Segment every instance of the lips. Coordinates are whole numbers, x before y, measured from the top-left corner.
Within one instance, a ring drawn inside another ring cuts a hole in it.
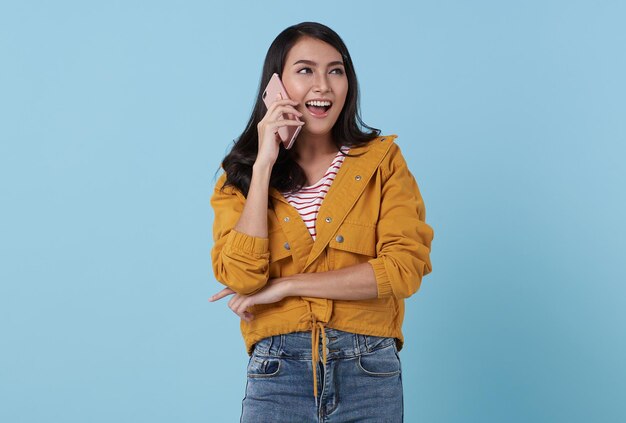
[[[310,100],[305,103],[307,110],[309,110],[310,114],[316,117],[324,117],[328,115],[328,111],[332,106],[332,102],[328,100]]]
[[[312,115],[318,117],[324,117],[328,114],[327,111],[330,107],[329,107],[308,106],[307,107],[307,108]]]
[[[322,98],[316,99],[310,100],[305,103],[307,109],[313,116],[318,117],[324,117],[328,115],[328,109],[332,108],[333,102]]]

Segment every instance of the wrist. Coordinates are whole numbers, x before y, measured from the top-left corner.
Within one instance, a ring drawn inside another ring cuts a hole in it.
[[[273,163],[266,162],[260,161],[255,161],[255,162],[252,167],[253,171],[253,175],[255,173],[265,175],[271,175],[271,172],[273,167]]]
[[[297,276],[299,275],[295,275],[291,276],[282,278],[281,285],[283,286],[285,297],[296,296],[300,295],[298,291],[299,283],[298,285]]]

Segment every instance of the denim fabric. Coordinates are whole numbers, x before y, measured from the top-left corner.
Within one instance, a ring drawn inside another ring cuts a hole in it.
[[[313,377],[311,357],[311,332],[296,332],[264,338],[256,344],[247,366],[247,384],[242,406],[241,422],[248,423],[270,422],[274,423],[343,422],[403,422],[403,393],[400,360],[394,338],[367,336],[326,328],[327,346],[327,361],[325,366],[322,361],[317,362],[318,391],[317,406],[313,391]],[[320,359],[322,356],[322,341],[320,340]]]

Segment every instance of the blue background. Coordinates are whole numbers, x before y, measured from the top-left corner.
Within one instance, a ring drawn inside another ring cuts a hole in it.
[[[239,2],[225,3],[193,2],[2,2],[0,18],[0,422],[238,422],[247,360],[237,318],[223,302],[210,305],[206,299],[220,288],[210,269],[212,211],[209,202],[219,162],[247,122],[258,86],[263,58],[272,40],[285,27],[308,19],[325,23],[340,34],[350,49],[361,85],[363,120],[397,139],[419,184],[435,234],[432,253],[434,271],[407,304],[403,374],[407,422],[626,422],[626,278],[625,171],[626,113],[626,3],[615,1],[440,1],[422,2]]]

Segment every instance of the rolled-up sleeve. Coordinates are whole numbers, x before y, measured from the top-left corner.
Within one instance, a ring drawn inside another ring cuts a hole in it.
[[[214,212],[213,235],[214,244],[211,250],[212,267],[215,279],[240,294],[248,295],[260,289],[266,285],[269,277],[269,239],[251,236],[233,229],[237,223],[245,205],[245,197],[238,191],[230,186],[220,190],[225,178],[223,174],[218,180],[210,201]]]
[[[419,289],[423,276],[431,272],[432,268],[430,258],[431,243],[434,235],[433,229],[425,222],[425,207],[417,184],[406,163],[398,146],[393,143],[390,153],[390,159],[384,161],[381,169],[383,178],[380,212],[377,227],[376,258],[369,260],[374,270],[378,289],[378,298],[393,296],[397,298],[406,298],[412,295]]]

